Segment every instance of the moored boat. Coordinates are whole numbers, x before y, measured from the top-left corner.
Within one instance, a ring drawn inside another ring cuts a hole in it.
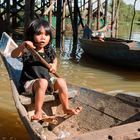
[[[90,139],[97,140],[114,139],[118,140],[127,138],[132,139],[136,139],[140,138],[139,128],[140,122],[140,111],[139,113],[140,107],[140,98],[137,96],[133,96],[122,94],[121,93],[114,96],[109,95],[102,93],[89,89],[74,85],[68,84],[70,105],[74,107],[78,106],[82,106],[83,110],[77,115],[70,116],[63,114],[62,108],[56,93],[52,95],[46,95],[45,100],[43,107],[44,113],[48,115],[51,120],[51,117],[56,119],[56,121],[52,121],[46,120],[39,122],[32,122],[30,118],[34,111],[34,97],[26,96],[23,94],[19,94],[20,90],[18,86],[20,75],[22,68],[22,63],[21,59],[17,58],[11,58],[11,51],[18,45],[5,33],[3,33],[0,43],[0,52],[1,56],[9,74],[9,79],[11,83],[13,97],[17,109],[21,119],[26,128],[30,135],[33,140],[42,140],[65,139],[70,139],[68,140],[77,139],[85,140]]]
[[[81,40],[80,38],[80,43],[81,47],[84,51],[85,54],[89,54],[90,55],[97,60],[102,60],[100,61],[109,63],[113,64],[116,64],[121,66],[136,67],[140,67],[140,50],[137,46],[136,48],[136,42],[132,40],[128,40],[112,38],[104,38],[104,40],[103,42],[95,38],[91,39],[86,39],[82,38]]]

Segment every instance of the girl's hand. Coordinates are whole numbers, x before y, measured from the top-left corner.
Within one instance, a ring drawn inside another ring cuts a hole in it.
[[[51,73],[56,73],[57,69],[55,64],[51,63],[48,65],[50,65],[50,69],[49,69]]]
[[[24,46],[28,49],[28,47],[31,48],[35,49],[35,47],[31,41],[25,41],[21,44]]]
[[[11,56],[14,58],[22,56],[24,53],[24,49],[27,48],[27,49],[30,48],[35,48],[32,42],[30,41],[25,41],[20,45],[18,46],[20,47],[18,47],[11,52]]]

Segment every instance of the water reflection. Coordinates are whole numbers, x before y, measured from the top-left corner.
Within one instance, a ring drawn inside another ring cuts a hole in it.
[[[74,84],[79,85],[106,92],[114,90],[121,90],[126,92],[131,91],[140,93],[139,85],[140,83],[140,71],[136,70],[133,70],[115,66],[113,66],[109,64],[104,64],[95,60],[89,56],[83,55],[80,60],[79,63],[73,63],[73,61],[69,60],[66,61],[64,60],[59,61],[61,69],[59,69],[59,73],[64,77],[66,78],[66,80]]]
[[[122,77],[124,79],[132,81],[140,81],[140,70],[136,68],[125,67],[113,65],[108,63],[104,63],[97,60],[93,60],[95,59],[93,58],[92,57],[85,54],[83,54],[80,60],[80,63],[81,65],[86,67],[90,67],[97,70],[100,69],[101,71],[105,71],[110,73],[111,74],[117,75]]]

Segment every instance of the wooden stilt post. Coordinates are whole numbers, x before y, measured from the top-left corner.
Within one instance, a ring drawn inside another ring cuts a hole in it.
[[[85,10],[85,2],[86,4],[85,0],[82,1],[84,1],[83,4],[83,10]]]
[[[69,11],[71,21],[73,33],[75,32],[75,28],[73,20],[73,17],[72,12],[73,14],[72,10],[72,6],[71,1],[67,0]]]
[[[130,32],[129,39],[131,39],[132,32],[133,28],[133,24],[136,13],[135,9],[136,11],[136,6],[135,8],[137,0],[135,0],[134,3],[134,9],[133,18],[132,19]]]
[[[97,30],[101,29],[100,28],[100,14],[101,4],[101,0],[98,0],[97,4],[98,2],[97,11]]]
[[[62,9],[62,0],[57,0],[57,14],[56,27],[56,47],[59,47],[60,49],[61,39],[61,23]]]
[[[27,26],[28,26],[32,19],[34,19],[34,10],[35,4],[35,0],[25,0],[25,19],[24,26],[24,30],[26,30]]]
[[[73,58],[76,58],[77,42],[78,40],[78,16],[77,9],[76,5],[78,5],[78,1],[76,0],[74,0],[74,19],[73,23],[74,21],[74,26],[73,39],[73,47],[71,55]]]
[[[115,37],[119,36],[118,35],[118,30],[119,26],[118,28],[119,24],[118,22],[119,20],[119,15],[118,17],[119,12],[120,2],[122,1],[118,0],[117,1],[116,11],[114,19],[115,21],[114,20],[115,24],[116,28],[115,26],[116,30],[115,31]]]
[[[65,22],[66,8],[66,0],[63,0],[63,10],[62,23],[62,51],[66,50],[65,49],[65,45],[64,43],[65,39],[65,35],[64,37],[65,33]]]
[[[120,4],[121,1],[119,0],[115,2],[115,0],[113,0],[112,3],[112,10],[111,23],[111,37],[115,37],[117,35],[117,31],[118,25],[117,26],[118,20],[117,22],[118,18],[118,15]]]
[[[107,18],[108,6],[108,0],[105,0],[105,15],[104,13],[105,19],[105,25],[107,25],[107,21],[108,23]]]
[[[79,18],[79,21],[82,27],[83,28],[84,28],[84,24],[81,16],[80,10],[78,6],[78,3],[75,3],[75,7],[76,7]],[[77,28],[78,28],[78,27],[77,26]]]
[[[52,8],[50,8],[49,15],[49,22],[52,27]],[[50,5],[52,4],[52,0],[49,1]]]
[[[30,0],[31,4],[30,2],[30,19],[33,20],[34,19],[35,11],[34,13],[35,4],[35,0]]]
[[[116,27],[115,34],[115,39],[118,35],[118,25],[119,27],[118,21],[118,17],[116,20],[116,25],[115,29]]]
[[[82,19],[78,5],[78,1],[76,0],[74,0],[74,12],[72,10],[72,5],[70,1],[68,0],[67,0],[69,11],[72,25],[73,33],[73,47],[72,51],[71,56],[75,58],[76,56],[77,45],[78,39],[78,17],[79,15],[79,19],[82,26],[84,29],[84,26],[82,20]],[[73,16],[72,13],[74,13],[74,14]]]
[[[91,23],[92,11],[92,5],[91,0],[89,0],[88,5],[88,19],[87,23],[90,28],[91,28]]]
[[[114,28],[115,24],[114,20],[115,10],[115,0],[112,0],[112,8],[111,21],[111,37],[114,37]]]

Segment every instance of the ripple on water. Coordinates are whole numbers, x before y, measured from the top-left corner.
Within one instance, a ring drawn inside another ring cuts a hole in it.
[[[139,71],[135,72],[128,70],[124,69],[114,66],[102,64],[97,62],[96,63],[92,62],[90,62],[86,57],[86,61],[78,63],[74,63],[70,60],[67,60],[67,62],[64,60],[60,60],[58,72],[61,76],[65,78],[67,82],[69,82],[78,85],[94,89],[101,89],[101,91],[105,91],[106,92],[115,90],[130,91],[134,90],[136,92],[140,93],[140,89],[138,85],[140,84],[140,73]]]

